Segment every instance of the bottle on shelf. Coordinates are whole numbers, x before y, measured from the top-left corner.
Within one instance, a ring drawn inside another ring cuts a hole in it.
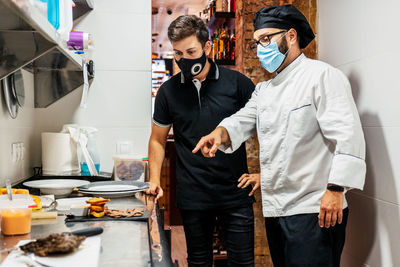
[[[223,59],[224,57],[224,40],[225,38],[223,37],[225,34],[223,29],[220,29],[219,33],[218,50],[218,59]]]
[[[235,30],[233,30],[233,32],[231,36],[230,37],[230,60],[235,60],[235,51],[236,41]]]
[[[229,12],[236,12],[236,0],[230,0],[230,8]]]
[[[213,57],[214,59],[218,59],[218,43],[219,39],[218,41],[219,36],[217,32],[218,31],[215,31],[213,37]]]

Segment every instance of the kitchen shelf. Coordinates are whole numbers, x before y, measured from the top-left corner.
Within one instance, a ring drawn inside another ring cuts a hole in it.
[[[61,39],[58,33],[36,6],[32,5],[31,0],[0,0],[0,80],[9,75],[22,68],[32,72],[35,76],[35,107],[46,107],[83,84],[83,77],[82,72],[83,68],[82,57],[69,50]]]

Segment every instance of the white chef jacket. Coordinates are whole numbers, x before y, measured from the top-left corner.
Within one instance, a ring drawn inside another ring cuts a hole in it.
[[[226,153],[233,153],[240,145],[257,131],[260,149],[261,185],[263,213],[265,217],[276,217],[319,212],[321,200],[328,183],[339,185],[349,189],[355,188],[362,189],[364,184],[366,169],[365,158],[365,141],[359,116],[353,99],[349,82],[345,75],[339,70],[321,61],[309,59],[303,53],[272,79],[258,84],[250,100],[243,108],[233,115],[223,120],[219,125],[227,129],[231,140],[230,147],[222,145],[218,148]],[[344,198],[344,208],[348,206]]]

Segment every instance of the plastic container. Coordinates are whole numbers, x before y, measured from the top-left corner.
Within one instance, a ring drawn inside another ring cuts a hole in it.
[[[1,232],[5,235],[21,235],[30,233],[31,229],[31,218],[32,210],[29,208],[8,208],[0,210],[1,220]]]
[[[47,0],[31,0],[32,4],[37,7],[40,12],[41,13],[43,17],[47,18]]]
[[[73,50],[85,50],[89,48],[89,44],[90,46],[92,43],[92,39],[91,34],[80,31],[71,31],[69,34],[69,39],[67,43],[67,45],[68,49]]]
[[[139,158],[134,156],[128,155],[119,155],[113,157],[114,161],[114,179],[118,181],[139,181],[144,182],[145,178],[146,162]]]
[[[88,135],[88,140],[87,147],[86,145],[89,154],[93,161],[95,167],[98,173],[100,172],[100,156],[99,152],[97,148],[97,135],[93,132]],[[88,166],[83,156],[82,155],[80,156],[81,160],[81,176],[91,176]]]
[[[53,26],[56,30],[58,30],[60,26],[60,11],[59,0],[47,0],[47,16],[48,20]]]
[[[73,13],[72,8],[73,10],[72,4],[73,6],[72,0],[59,0],[59,13],[60,25],[58,29],[57,30],[61,37],[64,41],[68,41],[69,39],[69,34],[73,27]]]

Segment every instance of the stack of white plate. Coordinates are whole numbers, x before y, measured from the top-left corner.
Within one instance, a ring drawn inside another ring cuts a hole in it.
[[[143,182],[133,181],[110,181],[108,182],[94,182],[90,184],[78,187],[78,188],[81,193],[90,195],[110,198],[123,197],[131,196],[138,192],[148,189],[148,184]]]

